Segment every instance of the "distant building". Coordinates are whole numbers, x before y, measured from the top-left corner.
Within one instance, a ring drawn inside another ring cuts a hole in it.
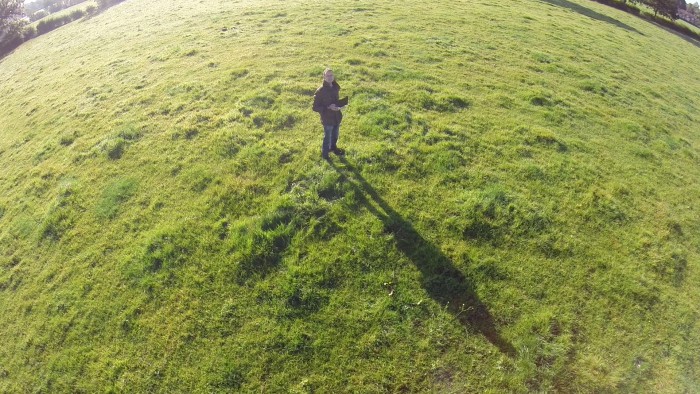
[[[35,21],[39,20],[49,15],[49,12],[43,8],[31,14],[30,19],[32,22]]]

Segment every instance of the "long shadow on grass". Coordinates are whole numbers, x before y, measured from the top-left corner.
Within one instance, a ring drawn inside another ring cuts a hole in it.
[[[340,174],[342,179],[355,189],[358,200],[383,223],[386,232],[393,234],[398,249],[412,261],[422,274],[422,285],[434,300],[448,309],[468,331],[477,331],[502,352],[511,357],[515,356],[515,349],[497,331],[493,318],[487,308],[474,291],[473,285],[438,248],[420,235],[411,224],[385,202],[376,191],[345,158],[340,157],[341,166],[331,161],[331,166]]]
[[[632,27],[621,22],[613,18],[603,14],[601,14],[590,9],[575,3],[565,0],[540,0],[543,2],[548,4],[565,8],[594,19],[612,24],[623,29],[643,35],[642,33]]]
[[[669,32],[670,33],[675,35],[698,48],[700,48],[700,41],[697,40],[684,34],[674,30],[655,21],[651,20],[649,20],[649,22]]]

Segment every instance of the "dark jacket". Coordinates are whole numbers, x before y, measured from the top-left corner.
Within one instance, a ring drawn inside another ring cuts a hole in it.
[[[328,109],[328,106],[335,103],[339,100],[339,95],[340,85],[335,81],[333,81],[332,85],[324,81],[322,86],[316,90],[314,97],[313,110],[319,112],[322,124],[325,125],[339,125],[342,119],[342,115],[341,111],[335,111]]]

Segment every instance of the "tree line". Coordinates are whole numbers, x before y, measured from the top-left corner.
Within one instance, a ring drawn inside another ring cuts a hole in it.
[[[679,18],[687,21],[700,28],[700,5],[697,3],[693,3],[687,4],[685,0],[679,0],[678,14]]]
[[[51,14],[84,2],[87,0],[42,0],[25,5],[25,0],[0,0],[0,57],[4,56],[26,41],[64,25],[87,15],[91,15],[125,0],[97,0],[97,5],[89,5],[83,9],[77,9],[59,16],[51,16]],[[40,11],[44,11],[34,19],[30,19],[29,13],[33,15]],[[36,20],[40,20],[35,26],[28,24]]]
[[[43,18],[51,14],[84,2],[88,0],[42,0],[29,3],[25,3],[25,14],[32,22]]]
[[[694,15],[696,18],[700,17],[700,8],[696,3],[687,4],[686,0],[629,0],[634,3],[645,4],[654,10],[655,15],[660,14],[674,20],[679,18],[679,12],[683,10]]]

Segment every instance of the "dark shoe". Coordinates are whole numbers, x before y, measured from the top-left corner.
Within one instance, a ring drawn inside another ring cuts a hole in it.
[[[328,154],[322,154],[322,159],[328,161],[330,160],[330,158]]]
[[[345,151],[337,147],[331,149],[332,152],[339,156],[341,156],[345,155]]]

